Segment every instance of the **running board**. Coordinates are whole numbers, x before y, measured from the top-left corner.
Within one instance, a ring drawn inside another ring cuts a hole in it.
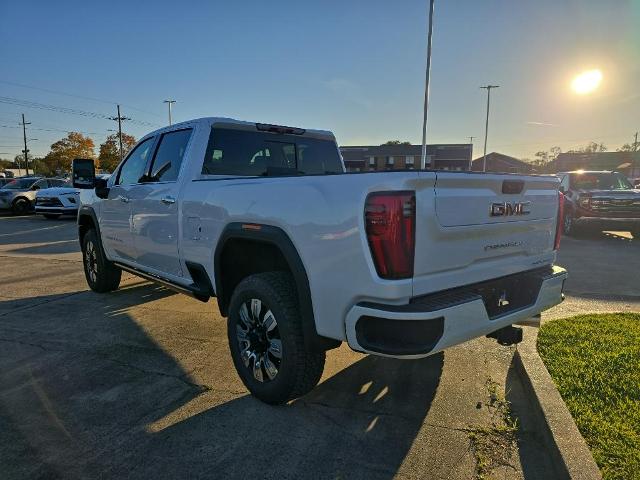
[[[179,293],[182,293],[191,296],[196,299],[203,302],[208,302],[211,296],[210,293],[202,289],[197,284],[192,284],[188,286],[179,285],[167,279],[141,270],[118,262],[114,262],[115,265],[123,270],[150,281],[156,283],[160,284]]]

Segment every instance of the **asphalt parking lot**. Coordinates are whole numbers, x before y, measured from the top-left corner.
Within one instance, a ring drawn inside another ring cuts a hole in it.
[[[252,398],[237,377],[227,350],[225,324],[214,302],[204,304],[126,274],[118,292],[100,296],[86,289],[73,219],[49,221],[40,217],[0,216],[0,455],[1,478],[186,478],[194,476],[221,478],[475,478],[476,459],[470,433],[491,426],[495,420],[490,385],[497,384],[499,393],[506,395],[521,426],[514,450],[497,462],[494,472],[496,478],[554,478],[554,471],[529,415],[530,406],[511,363],[515,347],[502,347],[488,339],[478,339],[420,361],[398,361],[357,354],[344,346],[329,353],[321,384],[309,395],[282,407],[269,407]],[[580,239],[564,238],[558,263],[571,271],[566,285],[567,301],[543,315],[543,320],[584,312],[640,310],[640,242],[623,233],[597,232]]]

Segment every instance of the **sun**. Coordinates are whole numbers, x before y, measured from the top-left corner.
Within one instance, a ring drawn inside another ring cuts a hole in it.
[[[586,71],[581,73],[574,78],[571,84],[571,86],[575,93],[583,95],[590,93],[596,90],[599,86],[602,80],[602,72],[597,69]]]

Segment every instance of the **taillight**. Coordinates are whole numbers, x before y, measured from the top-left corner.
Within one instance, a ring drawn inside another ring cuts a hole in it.
[[[558,211],[556,228],[554,244],[554,250],[559,250],[560,244],[564,222],[564,207],[565,197],[562,192],[558,192]]]
[[[368,194],[365,205],[365,219],[367,239],[377,272],[380,277],[386,279],[396,279],[409,278],[413,276],[413,270],[415,246],[415,218],[416,214],[415,199],[415,191],[394,191],[392,192],[379,192]]]

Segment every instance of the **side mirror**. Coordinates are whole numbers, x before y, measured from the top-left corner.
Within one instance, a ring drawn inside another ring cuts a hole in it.
[[[110,189],[107,185],[109,180],[102,178],[96,178],[94,182],[95,184],[95,193],[98,198],[104,199],[108,198],[109,193]]]
[[[564,186],[560,185],[559,187],[559,191],[562,193],[565,193],[565,189]]]
[[[85,189],[92,189],[95,185],[95,167],[93,159],[74,159],[72,163],[72,182],[74,188]]]
[[[39,190],[41,188],[36,184],[34,184],[31,188],[30,190],[35,191]]]

